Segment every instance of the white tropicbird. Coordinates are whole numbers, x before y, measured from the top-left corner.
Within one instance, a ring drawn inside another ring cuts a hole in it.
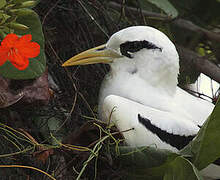
[[[189,143],[195,136],[213,109],[214,105],[206,101],[191,95],[177,86],[178,81],[177,79],[179,71],[179,59],[178,54],[174,45],[165,34],[154,28],[147,26],[133,26],[119,31],[112,35],[106,44],[94,48],[81,53],[73,57],[64,63],[63,66],[82,65],[98,63],[108,63],[112,69],[106,76],[102,84],[100,92],[99,109],[99,113],[102,118],[108,119],[111,113],[111,119],[120,131],[124,131],[130,129],[134,130],[124,132],[123,135],[127,144],[133,146],[147,146],[156,145],[157,148],[168,149],[177,152]],[[206,175],[211,171],[211,177],[216,178],[220,178],[220,172],[217,166],[213,164],[201,171]]]

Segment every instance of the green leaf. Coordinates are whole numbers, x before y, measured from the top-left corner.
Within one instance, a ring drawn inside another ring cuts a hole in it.
[[[34,7],[37,3],[36,1],[28,1],[21,3],[21,5],[17,7],[20,8],[30,8]]]
[[[11,9],[9,12],[10,14],[18,16],[25,16],[31,14],[32,14],[32,10],[27,8],[23,8],[19,9]]]
[[[41,134],[44,139],[44,140],[48,141],[50,145],[57,145],[59,141],[60,142],[65,138],[67,134],[66,135],[67,129],[66,131],[65,127],[61,127],[62,123],[62,122],[59,118],[55,117],[48,118],[48,116],[40,116],[36,114],[32,114],[31,117],[31,119],[35,129]]]
[[[199,172],[193,164],[188,160],[179,154],[174,153],[170,151],[151,147],[138,147],[119,146],[119,150],[120,154],[118,157],[123,168],[128,173],[126,179],[147,180],[154,180],[158,179],[171,180],[184,180],[188,179],[193,180],[202,180],[202,177]]]
[[[0,23],[2,23],[2,24],[6,22],[11,16],[8,15],[3,13],[0,13]]]
[[[0,8],[4,7],[6,4],[6,0],[1,0],[0,3]]]
[[[62,122],[61,121],[61,120],[55,117],[53,117],[49,119],[48,122],[48,126],[49,132],[51,132],[56,139],[55,141],[55,139],[51,139],[51,144],[53,145],[57,145],[57,141],[61,142],[64,137],[65,137],[64,128],[61,129]]]
[[[31,1],[29,0],[14,0],[13,3],[18,4],[20,4],[24,2]]]
[[[197,51],[198,51],[198,52],[201,56],[205,56],[206,54],[205,49],[201,47],[199,47]]]
[[[178,155],[170,164],[170,168],[168,168],[164,176],[163,180],[187,180],[185,179],[194,180],[201,180],[203,179],[201,175],[199,173],[195,166],[188,160],[183,157],[179,156]]]
[[[18,5],[14,7],[18,8],[27,7],[32,8],[36,6],[40,1],[41,0],[13,0],[13,3]],[[28,5],[29,3],[29,6],[24,6],[25,4]],[[33,3],[30,3],[30,1],[33,1]]]
[[[195,166],[200,170],[204,168],[214,161],[220,157],[220,150],[219,152],[220,146],[220,100],[218,100],[212,113],[198,133],[198,134],[194,140],[184,148],[181,152],[181,154],[190,155],[192,156],[192,161]]]
[[[10,23],[6,26],[15,30],[25,30],[30,29],[28,27],[22,24],[16,23]]]
[[[153,4],[164,11],[165,13],[173,18],[177,17],[178,16],[178,12],[176,8],[167,0],[147,0],[149,2],[152,4]],[[142,0],[140,2],[143,7],[146,6],[144,7],[148,6],[146,0]]]
[[[30,79],[38,77],[45,71],[46,64],[46,60],[44,50],[44,35],[43,35],[41,23],[37,14],[33,11],[27,15],[23,15],[19,16],[18,17],[16,21],[17,23],[24,24],[30,28],[26,31],[22,30],[15,30],[14,33],[18,35],[31,34],[32,34],[32,37],[33,41],[37,42],[40,46],[41,47],[39,56],[35,58],[31,58],[29,62],[29,65],[25,70],[21,71],[17,69],[8,61],[4,64],[5,65],[0,66],[0,75],[7,78],[14,79]]]
[[[120,155],[118,157],[122,166],[126,169],[126,172],[128,172],[128,177],[131,179],[154,179],[159,179],[162,177],[169,166],[169,163],[173,160],[179,155],[170,151],[166,150],[159,149],[151,147],[135,147],[123,146],[119,148]]]
[[[2,30],[0,30],[0,39],[4,39],[6,35],[4,31]]]

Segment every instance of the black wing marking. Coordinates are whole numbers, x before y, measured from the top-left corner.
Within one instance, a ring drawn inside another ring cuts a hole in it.
[[[220,165],[220,158],[219,158],[213,162],[213,164],[218,165]]]
[[[196,135],[185,136],[177,135],[167,132],[166,131],[159,128],[152,124],[150,120],[146,118],[141,117],[140,113],[139,115],[138,113],[138,120],[143,126],[154,134],[156,134],[162,141],[167,143],[174,147],[175,147],[179,150],[186,146],[195,136]]]

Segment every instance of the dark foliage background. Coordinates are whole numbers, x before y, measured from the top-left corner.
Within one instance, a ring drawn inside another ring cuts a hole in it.
[[[58,147],[56,141],[52,138],[50,133],[64,144],[84,145],[85,146],[94,142],[99,137],[99,129],[90,124],[82,125],[92,119],[97,118],[97,108],[99,88],[102,81],[109,68],[108,65],[99,64],[93,65],[64,68],[60,65],[69,58],[82,51],[101,44],[105,43],[112,34],[123,28],[133,25],[148,25],[156,27],[167,34],[177,46],[181,60],[181,73],[179,77],[180,86],[185,86],[185,84],[195,82],[201,71],[220,83],[220,71],[217,66],[220,60],[220,15],[219,11],[220,7],[220,3],[216,0],[206,1],[200,0],[188,1],[178,0],[180,1],[170,0],[179,13],[177,17],[170,16],[165,13],[163,8],[159,8],[145,0],[129,0],[125,1],[121,0],[55,0],[42,0],[34,9],[39,15],[41,20],[46,41],[45,47],[50,93],[50,101],[46,100],[37,104],[18,102],[11,106],[0,109],[1,123],[22,131],[27,133],[39,143],[48,145],[48,149],[31,148],[24,153],[20,153],[5,157],[0,157],[0,164],[17,164],[37,167],[50,174],[54,174],[57,179],[76,179],[83,166],[83,162],[87,160],[90,154],[86,152],[73,151],[62,146]],[[84,172],[81,179],[120,179],[125,176],[124,168],[108,150],[108,146],[104,146],[101,150],[97,167],[95,158],[89,163]],[[0,169],[0,179],[47,179],[47,177],[41,173],[32,170],[22,169],[13,169]],[[21,134],[14,132],[17,138],[12,138],[10,142],[6,137],[11,133],[5,130],[1,132],[1,147],[0,154],[9,154],[15,152],[16,148],[11,141],[16,141],[27,149],[31,147],[30,143],[20,139]],[[40,156],[34,152],[44,153],[45,157]],[[53,151],[47,150],[52,148]]]

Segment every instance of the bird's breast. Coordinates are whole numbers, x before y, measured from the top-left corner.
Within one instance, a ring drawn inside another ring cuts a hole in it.
[[[144,105],[159,109],[165,111],[170,111],[173,106],[172,103],[172,99],[173,97],[169,95],[166,91],[166,89],[156,87],[149,84],[138,75],[138,73],[133,74],[127,73],[121,73],[116,75],[111,73],[107,75],[106,76],[102,84],[99,95],[99,106],[100,112],[101,114],[101,109],[103,105],[103,102],[106,97],[110,95],[116,95]]]

